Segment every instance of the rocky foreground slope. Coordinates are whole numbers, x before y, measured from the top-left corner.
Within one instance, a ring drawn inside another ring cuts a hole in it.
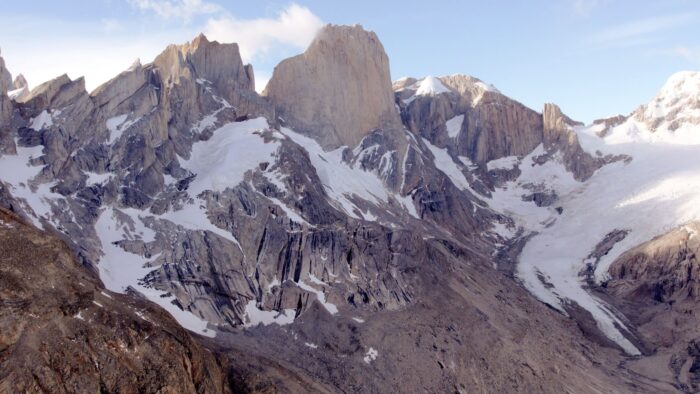
[[[94,278],[92,295],[63,290],[95,318],[117,312],[125,322],[112,334],[95,324],[105,343],[117,343],[128,334],[138,356],[152,345],[140,336],[142,321],[133,308],[148,308],[152,324],[169,328],[173,318],[197,335],[195,344],[180,328],[176,333],[188,355],[180,365],[154,356],[155,367],[133,361],[135,374],[159,367],[176,374],[186,389],[206,392],[233,389],[335,392],[448,392],[652,392],[690,389],[693,382],[673,372],[677,366],[646,357],[631,358],[620,350],[653,349],[646,336],[633,337],[636,324],[623,331],[607,330],[598,304],[586,305],[578,295],[591,297],[584,276],[564,277],[581,293],[565,294],[546,266],[524,264],[520,252],[570,215],[569,201],[608,168],[622,168],[635,158],[623,150],[588,149],[588,134],[552,104],[539,114],[477,79],[462,75],[391,81],[387,57],[376,35],[358,27],[326,26],[305,53],[280,63],[262,97],[255,93],[253,68],[242,63],[236,44],[218,44],[201,35],[188,44],[167,47],[151,64],[138,63],[89,94],[81,81],[62,76],[26,92],[26,81],[14,83],[0,62],[0,205],[37,227],[62,238],[81,264],[99,276],[108,298]],[[74,312],[59,314],[48,300],[37,298],[35,304],[53,311],[60,324],[87,329]],[[3,370],[34,356],[19,350],[1,360]],[[71,277],[62,277],[62,288],[75,290],[87,272],[76,269]],[[14,318],[19,337],[36,335],[23,314]],[[92,370],[62,370],[59,376],[92,380]],[[14,224],[3,233],[8,237],[24,234]],[[46,350],[50,358],[65,351],[62,345]],[[171,379],[165,374],[153,379],[165,387]],[[46,287],[38,281],[30,291]],[[158,391],[153,385],[138,390]],[[216,360],[201,345],[218,355]]]
[[[230,392],[227,372],[211,353],[200,345],[165,311],[142,299],[106,291],[95,276],[78,263],[70,250],[62,241],[23,222],[13,214],[2,209],[0,216],[0,339],[0,391],[6,393],[29,392],[71,393],[76,392],[147,392],[180,393],[208,392],[213,393]]]

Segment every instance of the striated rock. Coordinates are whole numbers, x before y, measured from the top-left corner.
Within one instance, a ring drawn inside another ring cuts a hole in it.
[[[285,60],[277,66],[263,94],[268,97],[277,109],[277,113],[286,123],[315,138],[327,149],[344,145],[355,147],[372,129],[401,125],[395,109],[389,69],[389,62],[382,45],[374,32],[366,32],[361,26],[346,26],[326,25],[318,34],[305,53]]]
[[[11,73],[5,67],[4,59],[0,55],[0,153],[14,150],[14,142],[12,136],[10,135],[11,131],[9,126],[12,112],[12,107],[11,100],[8,98],[7,93],[12,87]]]
[[[106,292],[97,278],[73,258],[70,250],[58,238],[24,224],[9,212],[0,209],[0,273],[0,392],[103,392],[224,393],[230,392],[225,366],[199,344],[164,311],[145,301],[129,295],[119,295]]]
[[[28,84],[25,78],[21,73],[14,80],[13,85],[14,89],[10,95],[11,99],[17,102],[22,102],[29,94],[29,89]]]
[[[469,157],[474,163],[483,163],[503,157],[524,155],[530,152],[543,141],[543,126],[540,114],[503,95],[499,91],[477,79],[466,75],[454,75],[438,79],[451,91],[445,94],[421,96],[417,94],[417,87],[415,83],[407,87],[402,87],[406,82],[394,86],[397,91],[397,101],[402,110],[402,117],[410,130],[423,136],[439,147],[449,147],[455,155]],[[446,122],[459,116],[464,117],[458,133],[452,138],[447,131]]]
[[[237,44],[221,44],[215,41],[211,43],[202,33],[192,41],[180,46],[171,45],[153,61],[153,65],[158,69],[161,80],[167,84],[172,83],[177,84],[181,78],[190,79],[194,82],[197,77],[212,84],[219,93],[233,105],[237,102],[235,94],[245,91],[254,92],[254,77],[252,71],[252,67],[243,65]]]
[[[19,89],[28,88],[29,86],[27,81],[23,74],[18,74],[15,78],[13,82],[13,85],[14,89]]]
[[[476,164],[485,164],[490,161],[510,156],[525,156],[534,150],[538,145],[543,144],[546,154],[541,160],[546,160],[557,154],[577,180],[586,180],[602,165],[621,158],[609,157],[593,157],[582,149],[575,133],[572,128],[582,124],[569,119],[555,104],[546,104],[541,114],[504,95],[492,86],[488,85],[476,78],[464,75],[453,75],[437,79],[445,88],[444,94],[421,95],[419,91],[422,82],[411,78],[394,83],[397,101],[401,108],[403,119],[409,129],[421,135],[437,146],[447,148],[453,157],[466,157]]]
[[[650,356],[645,359],[627,362],[627,369],[661,381],[669,381],[681,392],[698,392],[700,388],[700,354],[698,343],[698,328],[700,324],[700,274],[697,257],[700,252],[700,223],[691,222],[652,239],[629,250],[616,259],[609,268],[610,279],[601,290],[612,296],[608,300],[629,318],[636,328],[636,334],[644,343]]]
[[[81,77],[75,80],[71,80],[66,74],[64,74],[54,79],[44,83],[31,90],[23,101],[24,107],[36,110],[47,108],[62,108],[81,95],[87,95],[84,78]]]
[[[10,89],[11,91],[13,86],[12,81],[12,77],[10,73],[7,69],[5,65],[4,59],[0,56],[0,95],[5,95]]]
[[[106,113],[113,113],[116,107],[135,94],[140,89],[146,85],[150,74],[150,70],[143,68],[138,60],[128,70],[121,73],[116,77],[95,89],[91,94],[91,96],[97,106],[103,108]]]
[[[661,302],[678,301],[689,299],[695,301],[700,300],[700,267],[696,258],[700,253],[700,239],[697,235],[700,231],[700,223],[694,222],[669,232],[634,248],[624,253],[610,266],[609,271],[613,281],[607,287],[620,297],[630,297],[634,298],[645,297]]]
[[[589,178],[595,171],[603,165],[611,161],[593,157],[582,149],[577,136],[572,128],[575,126],[582,126],[582,123],[573,121],[567,116],[563,114],[558,106],[550,103],[545,103],[542,114],[544,131],[543,138],[546,148],[559,152],[562,156],[563,162],[568,170],[573,174],[575,179],[582,181]]]

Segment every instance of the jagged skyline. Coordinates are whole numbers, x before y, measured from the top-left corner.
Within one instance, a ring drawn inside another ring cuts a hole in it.
[[[254,65],[258,90],[262,90],[276,64],[282,59],[303,51],[323,23],[358,24],[376,32],[384,43],[391,62],[392,78],[463,73],[480,78],[532,108],[541,108],[544,102],[556,102],[575,119],[587,122],[619,112],[625,114],[634,110],[637,103],[651,98],[671,73],[700,68],[700,44],[698,40],[698,6],[684,1],[663,2],[614,2],[602,0],[541,1],[497,6],[468,2],[436,2],[427,7],[411,2],[402,4],[357,2],[341,5],[317,1],[282,2],[278,1],[232,4],[215,0],[134,0],[91,2],[76,0],[62,3],[45,2],[17,3],[8,6],[0,19],[0,44],[10,71],[24,73],[33,87],[66,71],[72,79],[85,74],[88,89],[94,88],[128,67],[137,56],[147,63],[168,43],[185,43],[201,31],[220,42],[240,42],[244,60]]]

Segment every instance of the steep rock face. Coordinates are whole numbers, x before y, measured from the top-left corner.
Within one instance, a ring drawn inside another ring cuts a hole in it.
[[[670,381],[683,392],[697,392],[700,388],[700,334],[697,328],[700,324],[700,308],[697,303],[700,298],[700,274],[697,257],[700,252],[699,222],[692,222],[646,242],[624,253],[614,261],[609,270],[611,278],[604,285],[614,304],[630,318],[637,328],[637,334],[644,342],[651,355],[647,361],[627,362],[630,369],[657,379]]]
[[[700,224],[696,222],[676,229],[636,247],[624,253],[612,264],[609,270],[613,282],[607,287],[620,297],[645,297],[661,302],[689,300],[695,301],[700,299],[700,268],[696,259],[700,252],[700,239],[697,235],[700,230]]]
[[[0,56],[0,94],[6,94],[8,90],[12,90],[13,86],[12,81],[12,77],[10,73],[7,69],[5,65],[4,59]]]
[[[0,55],[0,152],[7,151],[12,151],[14,148],[14,143],[10,135],[11,134],[10,123],[12,110],[12,106],[7,94],[8,90],[12,89],[11,80],[11,75],[5,66],[4,60]]]
[[[166,313],[150,304],[132,296],[107,293],[97,279],[74,259],[70,250],[57,238],[23,223],[10,213],[0,210],[0,249],[2,262],[0,268],[0,385],[1,392],[106,392],[221,393],[230,392],[225,371],[210,352],[200,346]]]
[[[583,124],[572,120],[561,112],[560,108],[554,104],[546,103],[542,113],[544,133],[543,134],[543,141],[547,149],[551,152],[557,152],[561,154],[562,160],[568,171],[572,173],[577,180],[583,181],[591,177],[595,171],[604,165],[614,161],[623,159],[623,157],[617,156],[595,157],[584,151],[579,143],[577,135],[572,128],[576,126],[583,126]]]
[[[421,81],[413,79],[401,81],[393,87],[397,92],[397,102],[401,108],[404,122],[410,130],[423,136],[440,147],[451,145],[456,155],[465,156],[477,163],[483,163],[506,156],[525,155],[534,149],[543,140],[543,127],[541,115],[519,103],[503,95],[492,87],[475,78],[463,75],[455,75],[437,79],[443,88],[433,94],[420,94]],[[459,116],[464,116],[455,133],[448,133],[446,122]]]
[[[29,87],[27,82],[25,78],[21,73],[14,78],[13,85],[14,90],[9,95],[12,100],[20,102],[24,100],[28,96],[29,92]]]
[[[610,157],[594,157],[582,150],[573,127],[583,125],[572,120],[553,104],[545,104],[542,114],[533,111],[476,78],[464,75],[454,75],[433,79],[432,85],[440,85],[431,91],[425,89],[426,79],[420,80],[409,78],[394,83],[397,102],[401,109],[404,122],[409,129],[420,134],[437,146],[447,148],[453,157],[466,157],[476,164],[485,164],[491,161],[511,156],[524,157],[542,143],[546,153],[538,160],[548,160],[556,154],[578,181],[588,179],[600,166],[620,158]]]
[[[237,44],[222,44],[215,41],[211,43],[205,36],[201,34],[189,43],[179,46],[171,45],[155,59],[153,65],[158,69],[160,78],[166,85],[177,84],[186,80],[192,82],[201,82],[205,80],[213,86],[217,92],[233,106],[237,108],[243,99],[254,100],[257,95],[254,94],[254,77],[251,65],[243,65]]]
[[[382,45],[374,33],[365,31],[359,25],[354,27],[327,25],[320,31],[305,53],[283,61],[276,68],[263,94],[276,106],[278,115],[288,124],[314,137],[326,148],[333,148],[343,145],[355,147],[372,129],[400,125],[394,105],[389,68],[389,62]]]
[[[18,74],[15,78],[13,82],[13,86],[15,90],[16,89],[28,88],[28,83],[26,79],[23,74]]]

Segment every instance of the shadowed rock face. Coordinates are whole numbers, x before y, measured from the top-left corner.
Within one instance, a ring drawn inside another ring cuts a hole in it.
[[[612,280],[607,287],[619,296],[626,298],[643,299],[652,299],[658,302],[683,301],[688,300],[695,301],[700,300],[700,268],[698,264],[697,257],[700,252],[700,239],[697,235],[700,230],[700,224],[692,223],[651,240],[628,251],[618,258],[611,266],[609,270]]]
[[[0,392],[50,392],[54,393],[93,392],[230,393],[226,372],[211,353],[195,342],[175,320],[161,309],[137,297],[106,292],[97,278],[75,260],[71,251],[57,238],[23,223],[3,210],[0,217]]]
[[[405,124],[413,132],[421,135],[440,147],[453,145],[452,149],[458,155],[467,157],[477,163],[483,163],[506,156],[524,155],[530,152],[543,141],[543,123],[541,115],[518,102],[509,98],[475,78],[464,75],[454,75],[437,79],[449,90],[444,93],[419,95],[415,79],[411,78],[395,83],[394,88],[397,93],[397,103],[402,109],[402,116]],[[450,138],[445,127],[446,121],[461,115],[465,116],[457,137]]]
[[[263,95],[269,98],[277,110],[277,114],[288,124],[315,138],[326,148],[335,148],[342,145],[354,147],[373,129],[400,125],[393,98],[389,68],[389,62],[382,45],[374,33],[363,30],[361,26],[341,26],[327,25],[318,34],[305,53],[285,60],[276,67]]]
[[[12,90],[12,78],[10,72],[6,69],[4,59],[0,56],[0,152],[7,150],[12,150],[12,145],[10,133],[11,133],[9,125],[11,116],[12,106],[10,100],[7,95],[8,90]]]
[[[12,89],[13,87],[12,77],[10,73],[7,69],[5,65],[4,59],[0,58],[0,94],[4,94],[8,92],[7,91]]]
[[[396,93],[397,104],[401,109],[402,118],[407,128],[427,139],[437,146],[446,148],[454,158],[465,156],[476,164],[484,164],[490,161],[510,156],[525,156],[542,143],[546,153],[541,160],[547,160],[556,155],[561,155],[561,160],[578,181],[587,180],[600,166],[622,158],[610,157],[593,157],[582,149],[573,128],[582,124],[568,118],[555,104],[546,104],[541,114],[502,94],[494,88],[473,77],[458,74],[439,78],[438,81],[444,85],[446,92],[433,94],[419,94],[420,81],[410,78],[396,82],[393,86]],[[447,129],[447,121],[461,119],[455,135],[451,136]]]
[[[697,235],[700,230],[700,224],[693,222],[650,240],[626,252],[614,261],[609,270],[611,278],[605,285],[605,290],[614,297],[611,302],[628,316],[637,329],[637,334],[647,347],[648,359],[627,362],[629,369],[653,378],[673,382],[679,390],[686,392],[697,392],[700,388],[700,330],[700,307],[698,303],[700,296],[700,274],[697,257],[700,252],[700,240]]]

